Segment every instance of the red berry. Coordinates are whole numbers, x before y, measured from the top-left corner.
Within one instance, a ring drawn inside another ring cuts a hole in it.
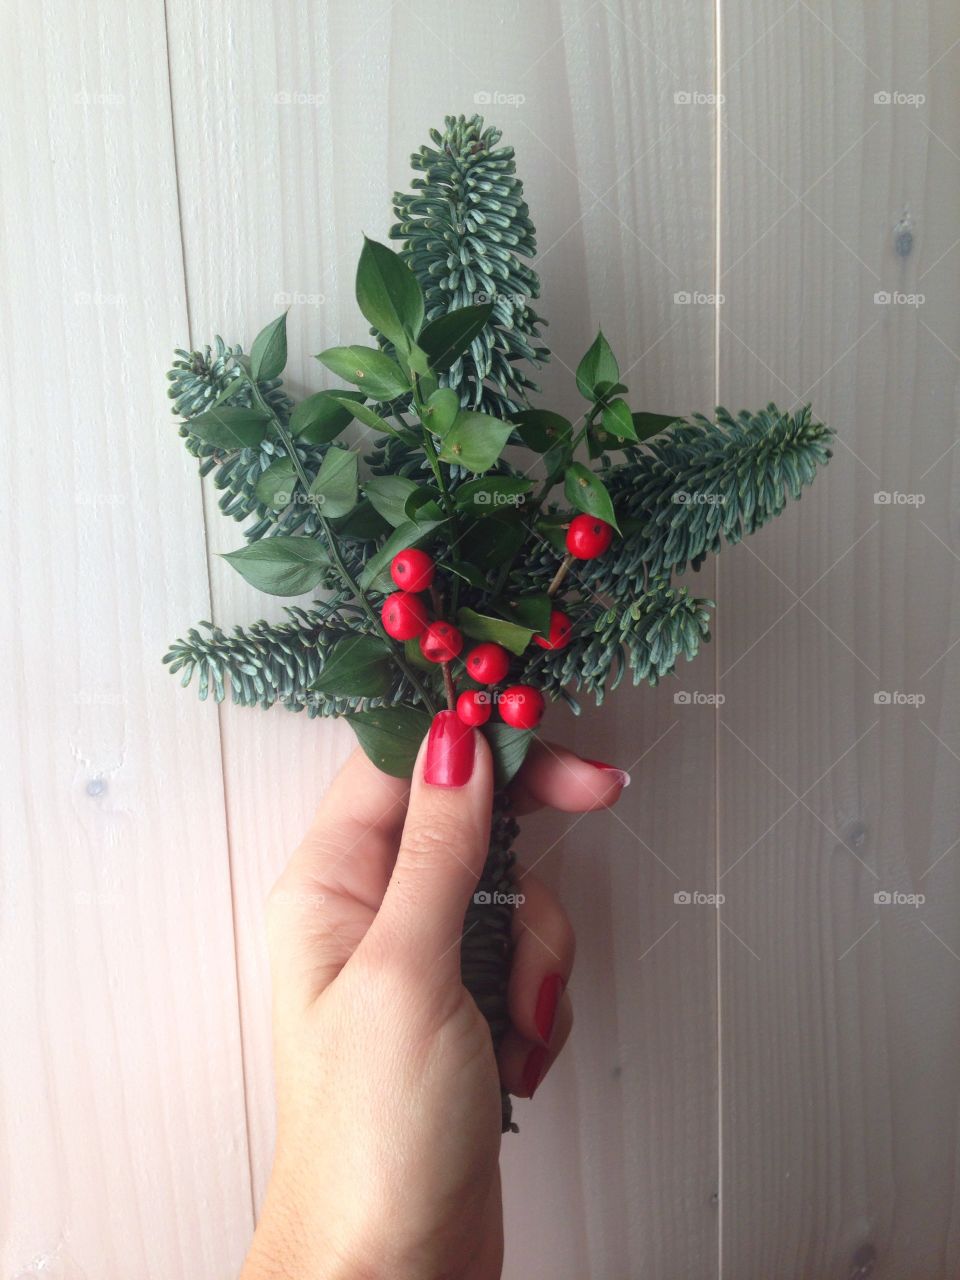
[[[559,610],[552,610],[550,618],[549,634],[547,638],[540,636],[534,636],[535,643],[543,649],[552,650],[564,649],[569,642],[572,626],[569,617]]]
[[[488,642],[477,645],[469,654],[466,660],[467,671],[471,678],[482,684],[494,685],[500,683],[505,677],[509,668],[510,657],[507,651],[499,644]]]
[[[446,622],[436,621],[429,624],[420,638],[420,647],[424,657],[433,662],[449,662],[459,654],[463,646],[463,636],[457,628]]]
[[[492,706],[492,698],[488,692],[469,690],[460,694],[457,700],[456,708],[459,719],[464,723],[471,726],[479,726],[487,722],[491,716]]]
[[[381,618],[384,628],[388,635],[397,640],[404,641],[421,635],[428,623],[427,607],[420,597],[411,593],[401,591],[392,594],[385,599],[381,612]]]
[[[530,685],[515,685],[507,688],[499,697],[498,704],[502,719],[510,726],[520,729],[534,729],[542,718],[545,706],[542,694]]]
[[[426,552],[412,547],[396,554],[391,563],[391,577],[398,587],[406,591],[419,592],[426,590],[431,586],[434,577],[435,567],[433,560]]]
[[[566,550],[576,558],[586,560],[598,557],[608,549],[613,539],[615,529],[607,522],[586,514],[580,514],[572,520],[566,534]]]

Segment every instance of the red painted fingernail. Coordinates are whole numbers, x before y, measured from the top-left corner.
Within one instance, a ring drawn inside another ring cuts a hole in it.
[[[595,760],[584,758],[584,762],[594,767],[614,775],[621,788],[625,788],[629,786],[631,782],[631,777],[628,772],[613,765]]]
[[[545,1044],[549,1044],[553,1030],[559,1001],[564,985],[562,975],[553,974],[548,976],[542,981],[537,999],[534,1018],[537,1033]]]
[[[442,711],[435,716],[430,728],[424,767],[424,780],[431,785],[452,788],[462,787],[469,781],[473,771],[475,755],[475,730],[463,723],[454,711]]]
[[[532,1098],[543,1076],[546,1064],[547,1054],[546,1049],[540,1046],[536,1046],[530,1051],[523,1068],[521,1083],[522,1090],[528,1097]]]

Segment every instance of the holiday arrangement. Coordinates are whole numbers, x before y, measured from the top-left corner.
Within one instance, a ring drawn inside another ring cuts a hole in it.
[[[246,353],[217,339],[212,349],[176,352],[169,388],[185,445],[220,491],[222,513],[245,524],[245,545],[225,557],[251,585],[274,596],[318,596],[287,608],[287,619],[224,630],[206,621],[171,646],[164,662],[212,698],[345,718],[370,758],[386,772],[407,777],[433,714],[446,708],[486,734],[494,754],[498,788],[487,864],[463,931],[462,974],[498,1042],[506,1028],[515,824],[506,787],[523,760],[549,698],[578,711],[581,690],[601,701],[625,676],[655,684],[708,641],[711,601],[697,597],[675,579],[780,513],[830,458],[830,431],[805,408],[683,417],[632,410],[616,356],[601,332],[582,358],[568,399],[582,408],[570,416],[533,404],[535,367],[550,358],[536,310],[535,236],[511,149],[500,145],[500,133],[475,116],[451,118],[413,158],[412,192],[395,196],[395,249],[366,238],[359,257],[355,297],[373,340],[324,350],[317,360],[344,385],[293,401],[280,381],[286,362],[286,315],[265,326]],[[503,1128],[513,1127],[504,1095]]]

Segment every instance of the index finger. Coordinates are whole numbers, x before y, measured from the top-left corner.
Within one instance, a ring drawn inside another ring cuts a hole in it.
[[[583,759],[571,751],[557,744],[537,738],[532,745],[517,778],[510,789],[512,811],[521,816],[546,805],[565,812],[585,812],[611,807],[631,781],[629,773],[614,766]]]

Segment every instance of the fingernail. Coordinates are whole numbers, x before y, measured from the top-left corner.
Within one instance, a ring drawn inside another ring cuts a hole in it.
[[[553,974],[546,977],[541,984],[536,1003],[534,1022],[538,1034],[545,1044],[549,1044],[553,1031],[559,1000],[563,990],[563,977],[559,974]]]
[[[594,767],[602,770],[614,776],[621,788],[625,788],[629,786],[631,782],[631,777],[628,772],[613,765],[595,760],[584,758],[584,762]]]
[[[532,1098],[543,1077],[547,1056],[547,1052],[545,1048],[538,1046],[531,1050],[524,1065],[521,1081],[522,1090],[528,1097]]]
[[[430,728],[424,767],[424,780],[431,785],[452,788],[462,787],[468,782],[473,772],[475,753],[475,738],[473,729],[461,721],[454,711],[442,711],[435,716]]]

